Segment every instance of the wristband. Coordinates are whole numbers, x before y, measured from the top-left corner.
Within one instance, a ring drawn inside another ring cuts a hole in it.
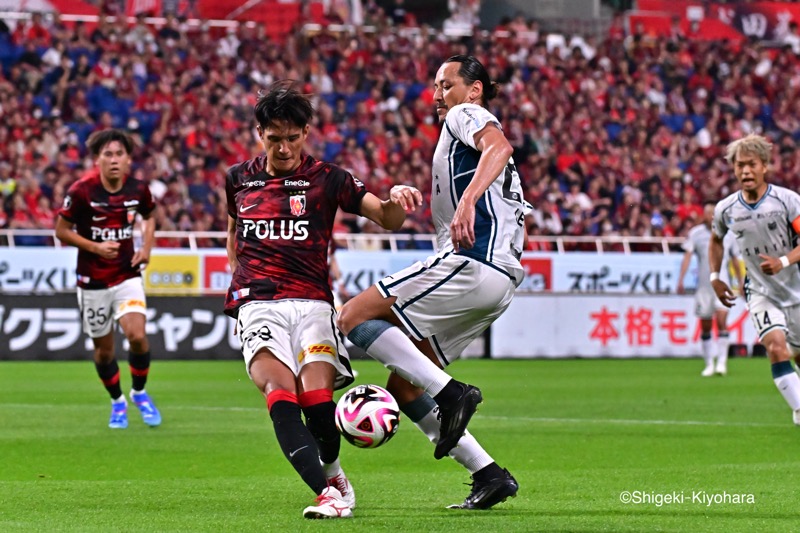
[[[720,276],[719,272],[711,272],[710,275],[710,281],[712,282],[714,281],[719,280]]]
[[[783,268],[787,268],[790,266],[790,262],[787,256],[786,255],[779,257],[782,267]]]

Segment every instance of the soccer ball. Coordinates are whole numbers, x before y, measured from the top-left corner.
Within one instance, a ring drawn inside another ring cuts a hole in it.
[[[361,448],[375,448],[382,445],[392,438],[397,431],[399,424],[400,411],[396,401],[386,389],[375,385],[369,384],[355,386],[345,393],[338,401],[335,412],[335,421],[338,429],[342,435],[349,443]]]

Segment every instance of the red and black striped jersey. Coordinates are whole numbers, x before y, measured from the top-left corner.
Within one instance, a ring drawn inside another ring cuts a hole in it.
[[[119,253],[115,259],[106,259],[98,255],[79,249],[77,266],[78,286],[87,289],[98,289],[114,286],[126,280],[140,275],[139,267],[130,266],[134,253],[133,228],[137,212],[147,218],[156,206],[146,183],[128,176],[119,192],[111,193],[106,190],[97,171],[93,170],[72,185],[69,189],[59,212],[60,216],[75,225],[75,230],[79,235],[95,242],[116,241],[120,243]]]
[[[229,216],[236,219],[236,254],[239,265],[232,277],[225,304],[225,313],[237,317],[239,306],[249,301],[258,300],[300,299],[333,302],[328,280],[328,251],[335,215],[339,207],[350,213],[359,214],[361,202],[367,191],[362,182],[340,167],[305,155],[294,175],[278,177],[270,175],[265,171],[266,157],[262,156],[233,166],[229,169],[226,179],[226,190]]]

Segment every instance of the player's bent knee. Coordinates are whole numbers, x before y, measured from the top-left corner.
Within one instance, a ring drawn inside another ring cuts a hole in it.
[[[102,364],[108,364],[114,360],[114,351],[106,349],[97,349],[97,347],[94,351],[94,358],[95,362]]]
[[[787,361],[790,359],[790,353],[786,343],[774,340],[765,341],[765,347],[769,357],[772,362]]]
[[[285,390],[296,393],[297,389],[296,384],[296,378],[291,370],[282,362],[273,355],[268,349],[264,348],[255,355],[250,362],[249,373],[254,383],[266,397],[274,390]]]
[[[348,335],[352,329],[358,323],[352,323],[356,318],[351,304],[353,299],[345,304],[338,313],[337,320],[337,327],[344,335]]]
[[[127,336],[127,340],[128,340],[131,346],[132,351],[139,353],[142,353],[148,351],[147,336],[142,332],[135,332]]]
[[[361,323],[353,327],[347,335],[348,338],[352,343],[366,351],[383,332],[392,327],[393,325],[383,320],[377,320],[373,319]]]

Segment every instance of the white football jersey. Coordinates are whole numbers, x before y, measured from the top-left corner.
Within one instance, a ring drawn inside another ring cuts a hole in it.
[[[777,275],[769,276],[761,271],[760,265],[763,261],[759,254],[779,257],[788,254],[795,246],[796,235],[792,227],[792,222],[800,216],[800,195],[788,189],[770,184],[763,197],[756,204],[747,204],[740,191],[732,194],[717,204],[714,215],[713,230],[716,235],[723,237],[730,231],[735,235],[739,250],[746,266],[747,276],[745,292],[757,292],[784,306],[788,306],[800,304],[800,270],[796,264],[782,270]]]
[[[711,236],[711,230],[704,223],[690,229],[682,246],[683,250],[694,254],[697,258],[697,291],[705,288],[712,289],[709,276],[710,272],[709,253],[709,243]],[[723,240],[723,256],[721,265],[720,278],[731,287],[730,264],[731,260],[739,257],[739,252],[734,233],[728,233]]]
[[[682,246],[684,251],[692,253],[697,257],[697,290],[710,285],[710,281],[709,277],[710,271],[708,251],[711,234],[711,230],[704,224],[701,224],[692,228],[687,235],[687,237]]]
[[[432,169],[433,175],[431,199],[432,216],[440,251],[452,250],[450,226],[459,200],[474,176],[481,154],[475,145],[474,136],[491,122],[502,129],[496,117],[483,107],[473,104],[461,104],[450,109],[446,116],[434,155]],[[531,206],[524,200],[521,182],[512,157],[505,168],[476,203],[475,228],[475,246],[468,250],[461,249],[458,254],[469,257],[503,270],[514,278],[518,286],[522,282],[524,273],[519,261],[524,241],[524,215],[531,211]]]

